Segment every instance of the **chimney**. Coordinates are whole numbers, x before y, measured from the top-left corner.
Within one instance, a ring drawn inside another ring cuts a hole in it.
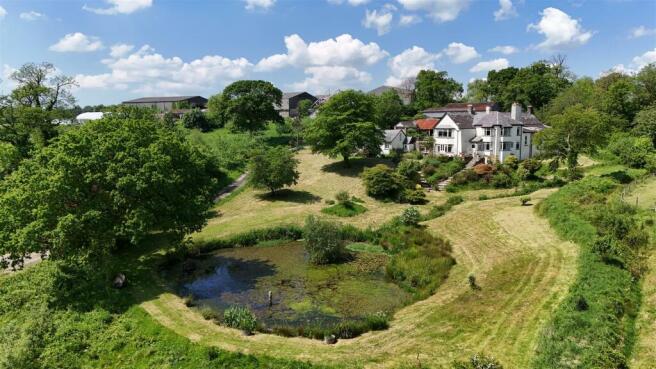
[[[486,110],[485,108],[486,114],[489,114],[491,110],[491,107],[488,105],[486,105]]]
[[[511,107],[511,119],[515,120],[519,120],[521,116],[522,110],[522,108],[520,104],[516,102],[514,102]]]
[[[467,110],[469,114],[474,114],[474,112],[473,105],[471,104],[467,104]]]
[[[533,109],[532,105],[528,105],[527,108],[527,113],[530,115],[534,114],[533,113]]]

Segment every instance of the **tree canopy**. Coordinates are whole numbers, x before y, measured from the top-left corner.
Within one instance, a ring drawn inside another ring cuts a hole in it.
[[[180,237],[198,230],[204,225],[217,190],[217,178],[220,174],[214,161],[187,141],[182,132],[165,127],[159,120],[113,117],[88,123],[67,131],[56,139],[51,145],[39,150],[34,157],[23,161],[17,170],[0,183],[0,255],[8,254],[11,262],[20,264],[25,255],[35,252],[49,252],[52,259],[73,259],[94,260],[113,249],[118,241],[136,244],[152,231],[169,232]]]
[[[281,105],[282,93],[279,89],[269,82],[258,80],[243,80],[232,83],[223,90],[222,96],[217,103],[212,105],[211,113],[223,116],[233,129],[240,131],[245,131],[251,133],[264,129],[267,122],[271,121],[282,124],[283,120],[275,109],[275,105]]]
[[[250,172],[251,182],[257,187],[266,188],[273,194],[278,190],[286,186],[296,184],[299,177],[299,172],[297,171],[298,161],[287,147],[274,147],[256,153],[252,158],[250,162]]]
[[[458,82],[449,76],[446,71],[421,70],[418,74],[415,81],[415,97],[414,102],[419,110],[425,109],[436,106],[441,106],[454,101],[460,98],[463,91],[463,86]]]
[[[378,127],[382,129],[391,129],[401,118],[404,112],[404,108],[403,103],[397,92],[393,90],[384,91],[380,96],[373,96],[374,100],[374,120]]]
[[[347,90],[334,95],[324,104],[320,108],[316,118],[309,123],[305,130],[305,137],[314,152],[320,152],[333,157],[341,155],[347,164],[349,158],[359,151],[369,155],[377,155],[380,151],[380,146],[383,140],[383,133],[374,123],[374,110],[372,97],[361,92],[352,90]]]

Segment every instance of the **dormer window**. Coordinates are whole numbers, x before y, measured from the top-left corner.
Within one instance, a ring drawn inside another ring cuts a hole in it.
[[[492,128],[485,128],[485,136],[492,136]]]

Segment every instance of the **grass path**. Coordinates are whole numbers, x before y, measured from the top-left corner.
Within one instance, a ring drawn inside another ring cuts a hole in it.
[[[575,245],[559,240],[546,221],[535,214],[532,206],[520,206],[517,197],[494,200],[467,202],[456,207],[445,216],[428,222],[429,230],[446,237],[453,243],[454,255],[458,263],[447,280],[433,296],[405,308],[396,313],[389,330],[378,332],[371,332],[352,340],[343,340],[332,346],[317,341],[300,338],[287,338],[260,334],[246,338],[236,331],[215,325],[185,307],[180,298],[173,294],[165,293],[141,304],[162,325],[191,340],[229,350],[305,360],[321,363],[360,367],[383,368],[424,365],[441,366],[479,351],[494,355],[508,367],[527,367],[535,347],[537,335],[551,310],[564,295],[575,275],[577,250]],[[217,234],[224,227],[230,228],[243,217],[243,222],[251,226],[264,216],[274,221],[301,220],[306,208],[280,210],[274,204],[271,209],[257,202],[253,190],[247,190],[225,205],[239,214],[228,215],[228,209],[220,208],[226,215],[209,226],[204,235]],[[367,199],[370,220],[363,215],[360,225],[370,222],[376,224],[398,213],[399,204],[372,204]],[[475,274],[481,289],[473,292],[465,281],[470,272]],[[311,189],[325,186],[325,181],[302,182],[300,188]],[[542,190],[531,195],[535,202],[547,196],[551,190]],[[353,182],[353,194],[361,196]],[[340,186],[326,196],[344,188]],[[350,182],[351,177],[340,180]],[[319,208],[324,205],[311,204]]]

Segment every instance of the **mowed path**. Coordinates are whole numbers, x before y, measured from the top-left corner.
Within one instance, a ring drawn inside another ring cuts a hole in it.
[[[447,366],[453,361],[481,351],[496,356],[507,368],[526,368],[531,359],[539,332],[552,310],[564,295],[576,272],[577,246],[560,240],[550,228],[546,220],[537,216],[531,206],[520,206],[517,197],[484,201],[470,201],[456,207],[446,215],[426,223],[430,230],[449,239],[452,243],[457,262],[448,279],[432,297],[409,306],[396,313],[389,329],[385,331],[371,332],[352,340],[342,340],[331,346],[318,341],[301,338],[287,338],[261,334],[245,337],[237,331],[221,327],[205,320],[198,314],[186,308],[179,297],[166,293],[141,305],[162,324],[191,340],[229,350],[347,366],[374,368],[394,368],[403,365],[411,367],[426,366],[436,367]],[[470,272],[474,274],[481,289],[473,292],[468,286],[467,277]],[[537,202],[552,191],[542,190],[530,196]]]

